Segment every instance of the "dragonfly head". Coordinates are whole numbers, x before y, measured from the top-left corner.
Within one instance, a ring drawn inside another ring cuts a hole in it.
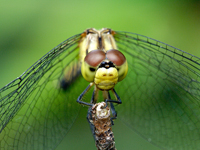
[[[120,51],[113,49],[112,50],[108,50],[105,54],[105,52],[101,50],[94,50],[88,53],[82,63],[81,71],[84,78],[89,82],[94,82],[97,87],[102,90],[109,90],[113,88],[114,88],[115,84],[120,81],[124,79],[127,73],[128,69],[128,65],[125,57]]]

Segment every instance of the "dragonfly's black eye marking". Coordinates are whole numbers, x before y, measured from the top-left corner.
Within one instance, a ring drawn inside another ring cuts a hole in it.
[[[106,57],[115,64],[115,65],[120,66],[126,62],[126,58],[125,57],[120,51],[113,49],[109,50],[108,50],[106,54]]]
[[[90,70],[91,71],[93,72],[96,71],[96,69],[91,67],[89,68]]]

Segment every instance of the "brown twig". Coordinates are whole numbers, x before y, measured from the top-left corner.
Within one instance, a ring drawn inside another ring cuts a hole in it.
[[[110,110],[108,106],[105,109],[106,104],[105,102],[101,102],[94,105],[93,106],[91,110],[92,117],[90,121],[94,126],[94,134],[95,138],[96,146],[98,150],[118,150],[115,148],[114,135],[111,127],[112,125],[110,117]]]

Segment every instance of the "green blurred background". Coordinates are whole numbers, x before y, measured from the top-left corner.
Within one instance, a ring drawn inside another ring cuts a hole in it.
[[[81,32],[88,28],[93,27],[99,29],[103,27],[108,27],[118,31],[127,31],[141,34],[158,40],[200,57],[200,41],[200,2],[196,1],[176,0],[177,1],[139,0],[121,0],[81,1],[67,1],[69,0],[61,1],[12,1],[0,1],[0,82],[0,87],[2,87],[20,75],[41,57],[57,45],[69,37]],[[95,149],[93,138],[89,129],[89,126],[86,120],[86,108],[83,108],[79,117],[72,128],[69,133],[59,146],[57,150],[66,149]],[[119,119],[115,121],[115,126],[113,127],[117,149],[132,149],[141,150],[150,149],[155,150],[160,149],[144,140],[132,130],[126,127]]]

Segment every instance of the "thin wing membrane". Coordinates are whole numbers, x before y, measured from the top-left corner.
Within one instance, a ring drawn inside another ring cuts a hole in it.
[[[179,149],[183,150],[185,149],[189,150],[200,149],[200,72],[200,59],[185,52],[158,41],[147,37],[136,34],[125,32],[116,32],[115,38],[118,45],[118,49],[124,53],[128,61],[129,69],[127,77],[122,82],[118,83],[116,89],[120,96],[123,102],[120,106],[117,107],[118,113],[118,117],[131,128],[150,142],[164,149]]]
[[[48,149],[46,150],[54,149],[59,144],[74,122],[79,112],[79,105],[76,104],[77,95],[81,93],[84,88],[83,80],[77,75],[80,74],[80,69],[78,57],[79,52],[78,43],[81,37],[79,34],[68,39],[52,50],[39,60],[18,78],[7,85],[0,90],[0,150],[23,149],[35,149],[40,150]],[[61,86],[67,86],[62,84],[62,80],[64,80],[72,85],[66,90],[61,89]],[[75,77],[80,84],[79,89],[74,90],[76,87],[71,82]],[[64,77],[65,72],[73,72],[74,69],[74,76],[70,75],[67,79],[67,73]]]

